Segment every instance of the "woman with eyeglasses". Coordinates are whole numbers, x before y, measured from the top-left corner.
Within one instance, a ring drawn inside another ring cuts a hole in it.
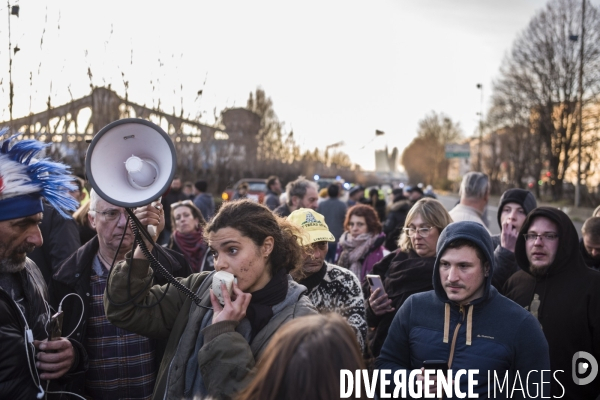
[[[171,225],[174,229],[167,247],[184,255],[193,272],[211,271],[214,270],[214,261],[212,256],[208,250],[208,246],[205,242],[203,234],[204,227],[206,223],[199,209],[195,206],[191,200],[184,200],[171,204]]]
[[[410,295],[433,289],[432,277],[436,255],[436,248],[439,235],[446,226],[452,222],[450,215],[439,201],[431,198],[422,198],[412,207],[407,215],[403,231],[398,243],[399,249],[395,252],[390,254],[374,267],[373,273],[379,275],[382,279],[385,292],[378,288],[373,291],[367,287],[363,287],[365,293],[371,293],[366,308],[367,322],[369,327],[376,329],[370,333],[368,340],[371,351],[374,356],[378,356],[396,312]]]
[[[169,338],[157,377],[153,395],[153,399],[231,398],[249,383],[254,365],[261,359],[270,340],[278,329],[293,318],[318,313],[304,294],[306,288],[294,282],[289,273],[301,267],[304,251],[299,242],[302,233],[299,228],[284,219],[277,217],[265,206],[249,200],[241,200],[225,203],[204,229],[210,250],[215,258],[215,271],[231,273],[236,279],[229,292],[225,284],[221,284],[222,303],[212,290],[214,271],[196,273],[177,281],[200,298],[198,305],[172,285],[152,285],[152,275],[148,262],[139,248],[135,252],[132,264],[127,258],[112,270],[105,294],[106,314],[110,322],[125,329],[151,338]],[[140,213],[140,221],[144,224],[155,220],[152,215]],[[128,294],[137,296],[128,303]],[[150,206],[147,211],[153,213]]]
[[[338,244],[336,259],[336,264],[350,270],[359,278],[360,282],[364,281],[366,276],[372,270],[374,265],[390,252],[383,247],[385,240],[385,235],[382,231],[382,225],[375,210],[369,205],[360,204],[352,207],[347,211],[344,226],[345,231],[340,237]]]

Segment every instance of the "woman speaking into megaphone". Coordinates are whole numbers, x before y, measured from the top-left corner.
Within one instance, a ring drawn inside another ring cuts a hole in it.
[[[287,320],[317,312],[303,293],[306,289],[293,281],[288,272],[301,267],[303,250],[298,241],[299,229],[283,219],[277,217],[265,206],[246,200],[225,204],[205,228],[205,236],[214,258],[215,271],[197,273],[176,280],[200,298],[199,305],[172,285],[152,285],[153,274],[149,262],[139,248],[133,253],[133,259],[120,262],[111,272],[104,298],[107,317],[115,325],[148,337],[168,339],[167,347],[158,373],[153,395],[154,399],[203,397],[210,395],[216,398],[232,397],[250,381],[248,374],[254,367],[272,336]],[[223,305],[213,291],[213,277],[217,271],[229,272],[237,281],[232,283],[230,294],[225,283],[221,285]],[[158,220],[149,206],[135,211],[142,224],[155,224]],[[128,301],[128,294],[132,294],[135,301]]]

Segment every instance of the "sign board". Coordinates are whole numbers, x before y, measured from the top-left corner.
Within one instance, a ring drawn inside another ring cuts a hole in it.
[[[470,146],[467,142],[467,144],[447,144],[445,147],[445,158],[449,159],[452,158],[470,158]]]

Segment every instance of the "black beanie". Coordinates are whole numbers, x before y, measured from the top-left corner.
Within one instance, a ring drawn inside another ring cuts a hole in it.
[[[502,210],[505,204],[510,203],[516,203],[520,205],[524,210],[527,215],[538,206],[535,198],[531,192],[523,189],[516,188],[514,189],[510,189],[504,192],[500,199],[497,213],[498,225],[502,228],[501,219]]]

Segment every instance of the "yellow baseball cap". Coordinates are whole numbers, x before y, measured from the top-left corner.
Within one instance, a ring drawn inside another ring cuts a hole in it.
[[[326,241],[329,242],[335,242],[335,237],[330,232],[323,216],[312,209],[305,208],[301,208],[291,213],[286,219],[292,223],[303,228],[308,237],[302,238],[302,245],[307,246],[313,243]]]

